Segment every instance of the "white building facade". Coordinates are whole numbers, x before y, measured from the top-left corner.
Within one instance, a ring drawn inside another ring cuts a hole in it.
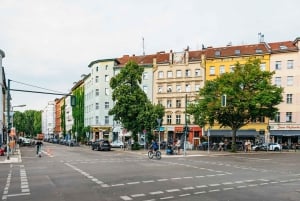
[[[52,138],[54,137],[55,123],[55,101],[50,101],[43,111],[42,112],[42,132],[44,135],[46,140],[47,139]]]

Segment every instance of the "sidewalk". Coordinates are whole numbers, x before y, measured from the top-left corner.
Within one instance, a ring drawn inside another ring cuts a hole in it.
[[[17,145],[17,147],[13,154],[11,152],[9,155],[9,159],[7,159],[7,155],[5,152],[5,156],[0,156],[0,164],[3,163],[9,163],[7,164],[14,163],[18,163],[22,162],[21,155],[21,153],[19,148]]]

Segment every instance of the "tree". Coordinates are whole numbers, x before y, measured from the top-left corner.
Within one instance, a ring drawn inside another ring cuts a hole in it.
[[[35,134],[41,133],[41,112],[39,111],[31,110],[27,110],[23,112],[24,113],[18,111],[14,112],[13,119],[14,127],[16,127],[18,132],[23,132],[28,136],[33,137],[37,135]]]
[[[148,126],[147,121],[154,121],[154,117],[160,117],[161,113],[154,114],[157,110],[156,106],[152,106],[146,95],[139,85],[142,81],[142,75],[145,69],[133,61],[129,61],[124,68],[122,68],[119,74],[118,74],[110,80],[110,85],[113,90],[112,98],[115,103],[114,107],[109,111],[109,115],[114,115],[114,120],[122,123],[123,127],[132,132],[132,137],[135,143],[133,148],[137,148],[138,136],[136,135]],[[143,117],[152,117],[153,114],[155,116],[151,119],[147,119]]]
[[[243,65],[239,63],[236,64],[233,72],[224,74],[212,81],[207,81],[204,87],[200,90],[199,95],[194,104],[190,104],[187,111],[194,116],[195,122],[201,126],[208,124],[211,126],[217,123],[222,127],[228,127],[232,129],[232,134],[233,152],[236,148],[235,145],[236,133],[239,129],[251,122],[260,118],[265,117],[273,119],[278,109],[276,107],[282,100],[282,95],[283,89],[271,84],[271,79],[274,73],[275,72],[260,71],[260,60],[256,59],[250,59]]]
[[[76,99],[76,103],[75,106],[72,106],[72,114],[74,121],[74,123],[72,127],[72,133],[74,134],[77,132],[76,140],[81,141],[83,141],[85,138],[85,134],[83,129],[84,127],[84,89],[83,85],[82,85],[78,87],[73,91],[73,95]]]

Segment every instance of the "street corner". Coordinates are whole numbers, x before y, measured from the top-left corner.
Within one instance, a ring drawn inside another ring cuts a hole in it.
[[[6,164],[15,163],[21,163],[22,161],[21,157],[21,153],[19,149],[17,149],[14,154],[10,154],[8,158],[7,155],[3,156],[0,157],[0,163]]]

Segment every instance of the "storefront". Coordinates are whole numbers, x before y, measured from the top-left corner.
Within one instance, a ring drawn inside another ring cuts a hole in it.
[[[236,141],[240,141],[249,140],[253,143],[261,141],[263,141],[264,137],[264,134],[260,135],[259,132],[254,129],[249,129],[251,130],[238,130],[236,134]],[[218,143],[222,141],[228,141],[228,142],[232,140],[232,130],[219,130],[211,129],[210,132],[210,141]],[[206,129],[205,134],[207,137],[207,131]]]
[[[273,141],[278,143],[283,144],[291,145],[297,143],[295,144],[300,144],[300,130],[270,130],[270,137]]]

